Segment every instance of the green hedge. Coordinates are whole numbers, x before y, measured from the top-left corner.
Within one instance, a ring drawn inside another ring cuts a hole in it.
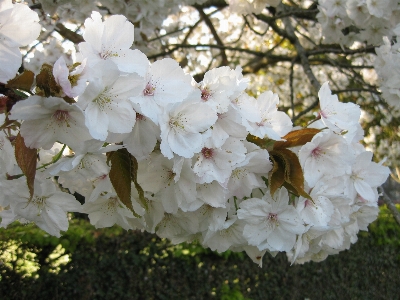
[[[386,209],[382,207],[379,219],[370,226],[370,231],[361,233],[358,242],[349,250],[330,257],[324,262],[290,266],[285,255],[279,255],[275,258],[266,255],[261,269],[242,253],[227,252],[220,254],[206,250],[195,244],[173,246],[166,241],[149,234],[137,232],[128,232],[116,227],[100,230],[96,230],[84,220],[74,220],[65,235],[59,239],[49,236],[32,225],[21,225],[15,224],[6,230],[0,229],[0,299],[185,299],[398,299],[400,294],[400,229]]]

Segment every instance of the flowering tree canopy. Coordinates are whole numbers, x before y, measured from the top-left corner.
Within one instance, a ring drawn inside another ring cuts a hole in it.
[[[96,228],[118,225],[126,229],[147,231],[177,243],[197,241],[205,247],[219,251],[245,251],[253,261],[261,266],[264,253],[285,252],[292,263],[324,260],[327,256],[348,248],[377,216],[378,189],[392,171],[399,170],[400,60],[398,37],[400,33],[400,4],[395,0],[287,1],[274,0],[92,1],[20,1],[0,0],[0,208],[1,226],[5,227],[16,220],[36,223],[40,228],[57,237],[67,230],[70,212],[86,213]],[[84,204],[75,200],[76,193],[84,196]]]

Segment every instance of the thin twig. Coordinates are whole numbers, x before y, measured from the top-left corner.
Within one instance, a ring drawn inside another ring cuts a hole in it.
[[[291,64],[289,80],[290,90],[290,98],[292,114],[292,123],[295,117],[294,99],[294,89],[293,85],[294,69],[295,60],[293,60]]]

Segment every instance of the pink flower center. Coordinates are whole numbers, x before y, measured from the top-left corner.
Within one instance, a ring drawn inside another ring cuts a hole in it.
[[[201,89],[201,99],[204,101],[208,101],[209,99],[212,95],[209,90],[210,89],[205,88],[203,89]]]
[[[260,127],[264,126],[264,123],[262,122],[256,122],[256,124],[259,128]]]
[[[167,172],[168,176],[167,174],[168,180],[169,182],[173,180],[175,178],[176,174],[171,170],[170,170]]]
[[[313,203],[310,199],[306,199],[305,204],[304,202],[304,207],[308,207],[313,205]]]
[[[136,114],[136,120],[141,121],[146,120],[145,116],[141,114],[137,113]]]
[[[155,87],[154,88],[150,82],[148,83],[147,84],[144,90],[143,91],[143,95],[146,96],[152,96],[154,95]]]
[[[321,111],[318,112],[318,116],[317,119],[320,119],[322,117],[327,118],[326,113],[325,112],[321,110]]]
[[[113,54],[109,51],[107,51],[99,53],[100,58],[104,60],[108,59],[108,57],[109,57]]]
[[[207,159],[208,159],[212,158],[214,153],[214,149],[210,148],[208,148],[204,147],[201,151],[202,155]]]
[[[320,157],[322,153],[322,149],[319,147],[317,147],[311,151],[311,156],[315,158],[319,157],[319,155]]]
[[[99,180],[104,180],[108,175],[109,174],[104,174],[98,177]]]
[[[275,213],[269,213],[268,217],[268,221],[269,220],[273,222],[277,222],[278,220],[278,215]]]
[[[67,122],[69,119],[70,118],[69,113],[70,112],[62,110],[58,110],[54,112],[52,118],[58,122]]]

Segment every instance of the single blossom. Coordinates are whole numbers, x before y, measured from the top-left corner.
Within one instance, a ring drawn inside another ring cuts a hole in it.
[[[71,195],[63,192],[57,191],[54,183],[48,180],[43,181],[35,180],[34,187],[34,193],[31,199],[25,179],[21,178],[22,179],[14,180],[7,185],[5,193],[10,199],[10,209],[0,212],[0,217],[3,217],[0,227],[5,227],[15,220],[24,219],[33,222],[48,233],[57,237],[61,236],[60,231],[65,231],[69,228],[67,212],[80,212],[81,208],[81,204]]]
[[[304,177],[310,187],[314,186],[318,180],[327,175],[332,177],[344,175],[349,166],[349,164],[352,160],[352,153],[350,149],[342,136],[336,134],[329,130],[327,131],[323,131],[315,135],[311,141],[302,146],[299,152],[299,160],[304,171]]]
[[[245,160],[246,149],[241,140],[233,138],[228,138],[224,144],[219,148],[213,148],[206,144],[196,156],[196,161],[193,167],[193,170],[198,177],[199,183],[210,183],[214,180],[218,181],[221,185],[225,185],[232,173],[233,166]]]
[[[166,58],[155,62],[150,66],[148,68],[144,77],[143,87],[140,94],[132,95],[130,99],[134,105],[139,105],[141,113],[146,117],[150,118],[154,123],[158,124],[159,115],[163,113],[163,109],[166,105],[181,102],[194,90],[191,84],[191,76],[185,73],[176,61],[168,58]]]
[[[27,99],[19,102],[14,105],[9,118],[13,120],[24,120],[21,126],[20,132],[24,139],[26,145],[31,148],[39,148],[50,149],[56,141],[66,144],[74,150],[79,150],[85,141],[91,139],[88,129],[85,125],[85,119],[82,110],[75,104],[69,104],[60,98],[52,97],[46,98],[39,96],[32,96]]]
[[[270,90],[260,95],[255,103],[255,106],[258,111],[261,118],[260,120],[250,120],[244,119],[244,124],[249,132],[251,134],[260,138],[267,138],[275,140],[281,140],[281,137],[287,134],[292,128],[292,123],[288,115],[283,112],[277,111],[277,106],[279,103],[279,99],[277,94],[273,94]]]
[[[92,69],[98,74],[98,78],[90,82],[85,91],[79,98],[78,105],[84,110],[85,118],[85,124],[94,139],[105,141],[109,132],[118,133],[127,133],[131,132],[136,120],[136,113],[128,99],[130,95],[134,95],[140,92],[143,87],[143,83],[141,77],[136,74],[131,74],[124,76],[120,76],[120,73],[113,62],[105,61],[107,62],[99,63]]]
[[[83,35],[85,42],[79,43],[79,50],[83,57],[88,59],[88,63],[91,67],[102,61],[110,60],[116,64],[121,72],[130,73],[136,73],[143,77],[149,65],[147,57],[141,51],[130,49],[134,40],[134,26],[127,18],[121,15],[112,15],[103,22],[100,13],[93,11],[90,19],[89,17],[85,22],[85,31]]]
[[[358,105],[351,103],[342,103],[338,101],[337,95],[332,95],[327,81],[321,87],[318,93],[320,104],[320,108],[319,115],[324,124],[334,132],[340,133],[343,131],[354,131],[353,127],[357,125],[361,115],[361,111]]]
[[[203,143],[202,133],[211,127],[217,121],[217,115],[210,107],[203,103],[187,101],[164,108],[164,113],[159,120],[161,132],[161,143],[160,148],[163,155],[171,159],[174,153],[187,158],[191,158],[202,149]]]
[[[293,206],[289,204],[288,191],[284,188],[280,188],[275,194],[273,199],[267,192],[262,199],[252,198],[244,201],[240,204],[240,208],[237,212],[238,218],[245,221],[247,223],[244,228],[243,235],[248,241],[250,245],[257,246],[260,251],[267,249],[271,251],[290,251],[296,243],[296,236],[303,233],[305,228],[299,215]]]
[[[73,65],[68,67],[63,57],[60,57],[55,63],[53,69],[53,74],[56,82],[62,87],[63,93],[69,97],[73,98],[78,96],[82,94],[87,86],[86,84],[90,74],[86,65],[86,58],[80,63],[76,63]]]

